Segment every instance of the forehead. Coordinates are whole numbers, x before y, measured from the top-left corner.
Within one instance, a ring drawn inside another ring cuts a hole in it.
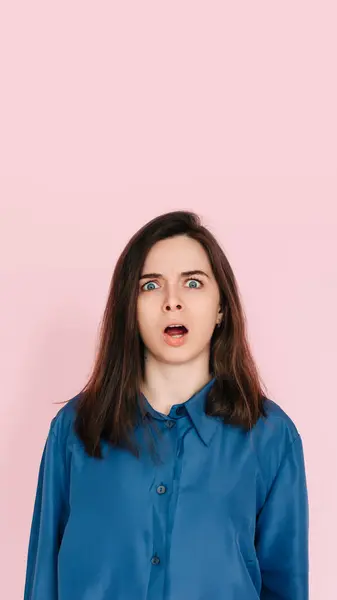
[[[209,271],[211,267],[207,253],[201,244],[197,241],[187,236],[181,235],[159,241],[151,248],[146,258],[144,265],[144,270],[149,271],[185,271],[195,269],[201,269]]]

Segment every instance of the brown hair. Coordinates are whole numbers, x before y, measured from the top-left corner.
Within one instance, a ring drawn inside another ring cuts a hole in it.
[[[261,416],[266,416],[263,405],[264,390],[250,350],[246,332],[245,318],[235,277],[229,262],[220,246],[208,229],[201,225],[200,216],[188,211],[174,211],[154,218],[133,235],[117,261],[111,281],[108,298],[101,324],[98,350],[91,376],[79,395],[74,426],[76,433],[83,442],[88,455],[102,459],[100,441],[104,439],[113,446],[123,446],[139,457],[139,450],[132,440],[132,433],[137,420],[138,396],[144,375],[144,345],[139,333],[136,312],[140,275],[147,255],[152,246],[158,241],[178,235],[187,235],[200,243],[207,253],[220,291],[221,304],[224,314],[220,327],[216,327],[212,336],[209,370],[216,379],[208,394],[205,410],[208,415],[221,417],[225,423],[243,427],[248,432]]]

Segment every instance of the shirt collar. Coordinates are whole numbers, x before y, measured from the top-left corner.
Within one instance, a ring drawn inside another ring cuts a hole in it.
[[[175,412],[178,407],[185,407],[186,411],[190,418],[199,436],[205,445],[209,445],[212,438],[218,425],[219,418],[206,415],[205,410],[207,395],[215,381],[215,377],[214,377],[197,392],[190,397],[187,401],[179,404],[175,404],[172,406],[169,414],[165,415],[154,409],[150,404],[144,394],[140,394],[143,398],[145,413],[142,418],[144,419],[148,413],[155,418],[165,420],[171,420],[178,417],[175,416]]]

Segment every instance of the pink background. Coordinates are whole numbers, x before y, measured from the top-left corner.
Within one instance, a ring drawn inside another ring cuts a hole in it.
[[[252,348],[270,395],[294,420],[304,440],[310,501],[311,600],[334,600],[337,596],[336,573],[337,500],[336,369],[337,244],[336,3],[322,0],[314,2],[158,2],[36,2],[4,2],[0,14],[1,106],[0,116],[1,304],[1,460],[0,529],[1,597],[10,600],[22,599],[28,540],[40,458],[50,422],[60,407],[52,403],[73,397],[90,374],[97,334],[115,261],[130,236],[147,220],[167,210],[190,209],[200,213],[222,244],[236,274],[242,294]]]

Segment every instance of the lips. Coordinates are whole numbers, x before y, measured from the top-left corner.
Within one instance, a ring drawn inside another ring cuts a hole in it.
[[[164,329],[164,333],[167,333],[172,335],[177,334],[181,334],[189,332],[185,325],[177,323],[176,325],[175,323],[169,325]]]
[[[163,340],[167,345],[171,347],[176,348],[183,346],[188,338],[188,328],[181,323],[172,323],[164,329],[163,334]]]

